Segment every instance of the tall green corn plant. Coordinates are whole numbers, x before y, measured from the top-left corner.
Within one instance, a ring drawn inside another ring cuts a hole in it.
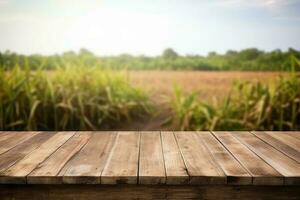
[[[174,99],[170,102],[175,112],[173,120],[181,130],[300,130],[300,81],[295,69],[299,65],[299,61],[295,57],[291,57],[291,72],[289,75],[280,77],[273,86],[250,82],[236,82],[233,86],[232,90],[224,100],[218,102],[208,103],[201,101],[195,93],[188,95],[184,94],[181,89],[175,88],[174,93]]]
[[[140,115],[149,114],[150,103],[145,93],[139,89],[132,87],[125,79],[123,75],[94,68],[86,68],[83,66],[70,66],[66,65],[53,71],[45,71],[41,69],[34,71],[30,71],[16,67],[11,72],[0,72],[0,98],[1,130],[95,130],[112,127],[124,120],[129,120]]]
[[[188,129],[191,124],[192,118],[193,118],[193,114],[197,108],[197,106],[198,106],[196,101],[198,96],[197,97],[197,93],[193,93],[189,95],[184,95],[182,90],[180,87],[176,86],[174,88],[174,97],[171,101],[171,105],[174,109],[176,118],[175,117],[173,123],[178,124],[180,129],[180,130],[184,130]]]

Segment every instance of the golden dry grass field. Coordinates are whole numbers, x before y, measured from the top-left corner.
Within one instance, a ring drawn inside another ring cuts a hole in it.
[[[200,99],[206,100],[210,100],[215,97],[217,98],[221,98],[225,96],[231,91],[232,85],[235,81],[245,81],[260,82],[268,84],[272,84],[280,75],[284,75],[286,73],[276,72],[240,72],[236,71],[220,72],[213,71],[209,72],[199,71],[165,71],[154,70],[150,71],[129,71],[127,74],[129,81],[134,85],[142,88],[147,91],[155,102],[160,102],[164,99],[163,96],[171,97],[174,89],[174,85],[180,86],[184,91],[188,93],[193,92],[199,92]]]

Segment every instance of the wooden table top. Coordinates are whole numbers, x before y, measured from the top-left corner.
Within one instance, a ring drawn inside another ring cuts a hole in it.
[[[154,132],[131,132],[0,132],[0,184],[145,184],[192,185],[215,184],[254,185],[300,185],[300,132]]]

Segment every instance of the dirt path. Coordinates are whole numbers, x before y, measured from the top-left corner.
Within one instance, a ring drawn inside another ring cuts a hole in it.
[[[143,131],[168,131],[177,129],[170,123],[167,123],[170,118],[172,115],[171,109],[166,106],[168,105],[161,104],[159,105],[154,105],[155,107],[160,109],[155,111],[154,112],[151,116],[145,116],[145,118],[136,119],[136,120],[122,124],[121,126],[117,126],[115,130],[126,131],[126,130],[131,131],[136,131],[134,130]]]

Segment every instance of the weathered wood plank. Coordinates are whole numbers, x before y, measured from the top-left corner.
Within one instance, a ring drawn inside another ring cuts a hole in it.
[[[299,140],[300,140],[300,131],[285,131],[284,133],[290,136]]]
[[[252,184],[252,178],[251,176],[240,164],[226,149],[210,132],[198,132],[197,134],[203,141],[203,142],[207,147],[216,161],[222,169],[227,177],[227,183],[230,184],[244,185],[248,185]]]
[[[233,135],[246,145],[250,149],[263,159],[263,160],[269,164],[283,175],[284,175],[284,180],[286,185],[295,184],[299,184],[300,182],[300,164],[298,163],[294,160],[288,157],[273,147],[264,142],[260,139],[256,137],[252,134],[248,132],[240,132],[237,134],[233,134]]]
[[[0,154],[2,154],[6,152],[19,144],[36,135],[39,132],[10,132],[9,135],[4,136],[2,140],[1,142],[0,140]]]
[[[63,176],[63,183],[76,184],[100,184],[100,176],[103,170],[111,150],[116,138],[116,132],[93,132],[92,136],[88,142],[77,155],[72,158],[64,167],[60,172],[60,176]]]
[[[38,165],[27,177],[27,183],[32,184],[55,184],[62,183],[62,176],[58,176],[59,173],[62,168],[69,160],[71,158],[86,144],[92,134],[89,132],[78,132],[69,140],[65,143],[54,153],[46,160]]]
[[[1,174],[0,179],[0,183],[15,183],[22,184],[26,183],[26,176],[37,166],[46,159],[55,151],[62,145],[71,137],[74,135],[74,132],[58,132],[60,133],[53,134],[53,136],[46,141],[33,151]],[[41,133],[39,134],[43,134],[45,133]]]
[[[273,168],[254,153],[237,139],[231,134],[228,132],[216,132],[214,131],[213,133],[216,137],[226,148],[241,164],[252,176],[253,178],[253,184],[256,185],[283,185],[283,176]]]
[[[251,132],[255,135],[264,141],[272,146],[286,155],[293,159],[299,163],[300,163],[300,151],[298,151],[292,147],[288,145],[282,141],[277,139],[278,138],[274,137],[271,136],[275,134],[271,134],[271,135],[264,132]]]
[[[79,132],[75,134],[71,132],[49,133],[27,132],[18,132],[14,133],[0,132],[0,144],[11,147],[0,155],[0,183],[9,184],[31,183],[52,184],[62,183],[79,184],[120,184],[124,183],[131,184],[167,184],[171,185],[204,184],[234,184],[238,185],[251,184],[251,178],[254,185],[300,185],[300,171],[298,139],[292,132],[274,132],[265,133],[259,132],[160,132],[121,132],[117,133],[111,132]],[[23,138],[18,144],[13,141],[19,138]]]
[[[176,200],[252,200],[299,200],[299,187],[287,186],[236,186],[220,185],[184,186],[156,185],[149,186],[138,185],[140,186],[132,185],[54,185],[0,185],[0,197],[4,197],[4,200],[86,200],[116,200],[120,199],[125,200]]]
[[[287,134],[284,132],[272,132],[266,131],[267,134],[270,135],[275,138],[281,141],[287,145],[293,148],[299,152],[300,152],[300,140],[296,139],[288,134]]]
[[[0,142],[14,136],[14,134],[12,134],[9,132],[1,131],[0,134]]]
[[[141,132],[140,152],[139,163],[139,183],[142,184],[164,184],[166,180],[164,161],[162,147],[160,132]]]
[[[187,184],[189,181],[189,176],[178,146],[173,132],[161,132],[162,143],[163,147],[163,151],[165,164],[166,174],[166,183],[172,185]]]
[[[0,176],[6,170],[18,161],[24,157],[35,149],[39,147],[39,146],[53,135],[52,133],[38,133],[40,134],[35,134],[34,136],[13,148],[8,151],[0,156]]]
[[[140,134],[137,132],[118,132],[117,138],[108,160],[103,171],[101,175],[101,184],[137,184],[138,174],[139,150],[140,138]]]
[[[202,140],[199,138],[195,132],[174,132],[181,152],[187,168],[188,173],[190,177],[190,184],[225,184],[227,180],[224,173],[220,168],[213,158],[210,153],[204,145]]]

